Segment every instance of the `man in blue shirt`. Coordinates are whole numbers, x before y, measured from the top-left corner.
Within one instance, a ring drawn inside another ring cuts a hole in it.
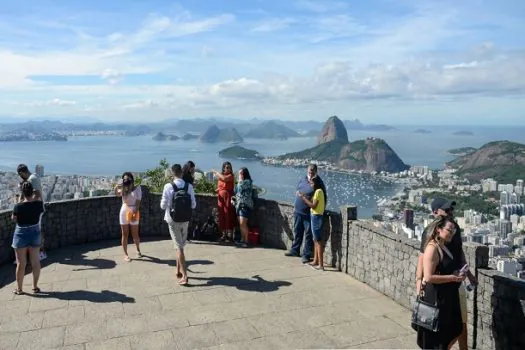
[[[288,256],[300,256],[300,249],[302,245],[304,236],[304,246],[302,256],[302,262],[305,263],[311,261],[313,253],[313,239],[311,229],[311,224],[310,209],[303,201],[300,196],[296,196],[294,218],[294,238],[291,250],[284,255]],[[309,182],[312,178],[317,176],[317,165],[313,164],[310,164],[307,169],[307,176],[306,176],[300,180],[297,186],[297,193],[302,193],[310,200],[314,193],[313,189]],[[324,183],[321,181],[324,190],[325,186]]]

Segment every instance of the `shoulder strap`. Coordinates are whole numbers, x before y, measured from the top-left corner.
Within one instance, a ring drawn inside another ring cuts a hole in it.
[[[448,255],[451,260],[455,259],[454,258],[452,254],[449,249],[445,246],[443,246],[443,251]]]
[[[174,182],[171,183],[174,191],[175,192],[177,192],[179,189],[175,184]]]
[[[184,191],[186,191],[187,193],[189,186],[189,184],[186,180],[184,187]]]

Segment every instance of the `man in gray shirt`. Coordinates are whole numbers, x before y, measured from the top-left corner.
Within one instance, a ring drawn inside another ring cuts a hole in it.
[[[20,164],[17,168],[17,172],[21,179],[28,182],[32,184],[34,190],[33,195],[34,199],[44,201],[42,194],[42,188],[40,179],[37,175],[30,172],[26,164]],[[44,237],[41,232],[41,241],[40,256],[40,260],[43,260],[47,258],[47,255],[44,249]],[[19,196],[19,202],[23,201],[22,200],[22,196]],[[41,221],[38,223],[41,224]]]

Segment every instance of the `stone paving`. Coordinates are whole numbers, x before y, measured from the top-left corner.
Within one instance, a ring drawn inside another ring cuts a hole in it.
[[[359,348],[415,348],[415,333],[410,327],[410,313],[392,300],[344,274],[334,271],[319,272],[301,264],[299,259],[284,257],[283,251],[262,248],[242,249],[230,246],[190,242],[186,249],[190,272],[190,286],[180,286],[175,283],[175,266],[173,244],[168,240],[143,242],[141,250],[145,257],[127,262],[123,261],[119,242],[115,241],[78,246],[52,251],[42,270],[40,295],[31,295],[31,275],[26,275],[25,286],[26,295],[14,295],[14,265],[3,265],[0,272],[0,349],[240,349]],[[135,258],[135,246],[129,245],[130,257]]]

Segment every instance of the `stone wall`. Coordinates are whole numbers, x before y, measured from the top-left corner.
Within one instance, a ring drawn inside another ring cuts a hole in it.
[[[341,210],[344,226],[342,241],[342,271],[367,284],[391,298],[400,304],[410,309],[415,301],[415,276],[420,242],[388,232],[363,221],[347,221],[346,210]],[[504,275],[488,268],[488,247],[479,244],[465,243],[464,250],[467,261],[478,279],[480,285],[474,291],[467,294],[469,347],[479,349],[525,349],[525,281]]]
[[[45,238],[45,247],[50,250],[71,245],[108,239],[115,239],[120,237],[120,231],[118,216],[121,204],[121,199],[114,196],[81,199],[46,203],[46,212],[42,220],[42,231]],[[259,228],[261,244],[268,247],[283,249],[290,248],[293,238],[293,218],[294,210],[293,205],[259,198],[253,212],[253,219],[249,225]],[[150,193],[147,188],[143,186],[142,193],[140,232],[141,237],[155,236],[170,237],[167,226],[164,220],[164,212],[160,208],[161,195]],[[337,257],[342,255],[340,240],[342,229],[340,224],[341,220],[339,213],[330,212],[326,219],[325,236],[328,241],[326,252],[326,261],[335,265],[339,264]],[[14,224],[11,219],[11,211],[1,211],[0,216],[0,264],[10,262],[15,258],[11,246]],[[217,198],[212,195],[197,195],[197,208],[194,214],[196,222],[204,223],[211,216],[217,217]]]

